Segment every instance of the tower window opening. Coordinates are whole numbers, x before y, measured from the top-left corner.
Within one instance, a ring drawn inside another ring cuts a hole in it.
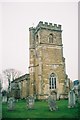
[[[36,35],[36,40],[38,43],[38,35]]]
[[[53,43],[53,34],[50,34],[49,37],[49,43]]]
[[[52,89],[56,89],[56,78],[54,74],[53,73],[50,75],[49,84],[49,88]]]

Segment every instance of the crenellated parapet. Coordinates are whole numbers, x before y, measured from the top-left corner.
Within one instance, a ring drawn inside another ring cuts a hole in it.
[[[36,27],[31,27],[30,26],[29,31],[32,30],[36,33],[40,28],[45,29],[51,30],[54,31],[62,32],[61,27],[61,25],[54,24],[46,22],[40,21]]]
[[[44,22],[40,21],[36,28],[36,32],[39,28],[48,29],[53,31],[57,31],[61,32],[62,30],[61,29],[61,25],[54,24],[46,22],[42,23]]]
[[[35,28],[34,27],[30,27],[29,30],[29,31],[33,30],[31,31],[35,31]]]

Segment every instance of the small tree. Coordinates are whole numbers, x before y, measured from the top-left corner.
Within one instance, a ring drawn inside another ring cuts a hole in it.
[[[11,81],[12,81],[17,78],[21,76],[19,75],[23,74],[19,71],[14,69],[7,69],[3,71],[3,73],[8,81],[8,91],[10,91],[11,87]]]

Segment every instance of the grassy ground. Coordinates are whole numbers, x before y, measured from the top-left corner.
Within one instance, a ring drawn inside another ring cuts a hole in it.
[[[48,104],[46,101],[36,101],[35,104],[35,109],[33,110],[27,110],[26,107],[26,101],[23,101],[21,100],[16,103],[16,107],[14,111],[8,111],[7,106],[7,105],[5,102],[2,106],[2,114],[3,118],[77,118],[78,116],[78,107],[74,108],[70,108],[70,109],[66,106],[68,106],[68,102],[67,100],[63,100],[57,101],[57,104],[59,108],[59,110],[55,111],[49,111]]]

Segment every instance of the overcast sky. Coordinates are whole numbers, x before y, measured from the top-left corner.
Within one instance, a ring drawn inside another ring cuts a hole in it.
[[[62,26],[62,31],[63,29],[62,35],[63,49],[63,53],[65,58],[66,68],[66,73],[67,73],[69,78],[72,80],[78,79],[78,3],[76,2],[44,2],[40,3],[34,2],[27,3],[29,2],[24,3],[24,2],[19,3],[15,2],[3,2],[0,8],[2,15],[2,21],[1,26],[2,24],[2,29],[0,29],[2,32],[2,45],[1,43],[2,50],[1,54],[2,54],[0,59],[2,59],[2,64],[1,63],[0,66],[0,72],[3,70],[10,68],[12,68],[16,69],[20,71],[24,74],[28,73],[29,61],[29,27],[36,26],[38,26],[37,25],[39,21],[48,22],[55,24],[61,24]],[[2,69],[1,66],[1,64],[2,65]]]

